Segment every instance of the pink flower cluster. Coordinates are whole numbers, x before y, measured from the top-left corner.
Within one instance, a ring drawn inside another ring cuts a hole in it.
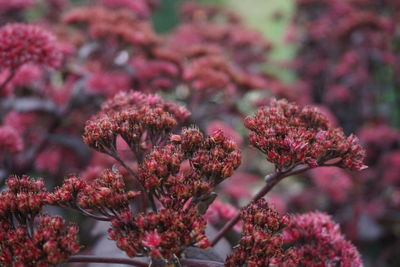
[[[134,153],[140,162],[143,158],[143,152],[148,151],[151,147],[162,143],[174,127],[188,117],[190,113],[183,107],[164,100],[156,95],[148,95],[137,92],[120,93],[103,105],[102,112],[86,123],[83,139],[86,144],[99,151],[109,154],[114,154],[116,150],[116,139],[119,134],[122,137]]]
[[[129,257],[142,256],[150,256],[156,258],[162,259],[167,262],[173,259],[174,256],[180,256],[184,248],[192,245],[202,248],[207,248],[209,245],[207,237],[205,235],[205,230],[206,222],[198,213],[196,209],[187,209],[183,212],[180,210],[166,208],[158,211],[157,213],[151,212],[134,216],[130,210],[126,210],[120,217],[112,221],[112,226],[109,230],[109,235],[110,239],[115,240],[118,247],[122,250],[126,252]]]
[[[241,163],[241,155],[235,143],[225,137],[221,131],[215,132],[206,138],[197,128],[187,128],[182,131],[181,135],[171,135],[169,143],[163,146],[157,147],[146,157],[139,170],[139,177],[142,182],[149,191],[154,193],[164,206],[176,208],[183,208],[190,199],[190,206],[198,204],[203,198],[211,193],[213,188],[225,179],[231,176]],[[188,161],[189,166],[185,168],[183,164]]]
[[[9,177],[6,182],[8,189],[0,193],[0,264],[7,266],[47,266],[65,262],[69,256],[76,253],[81,249],[77,239],[78,228],[75,226],[66,226],[60,217],[51,217],[43,214],[43,206],[51,202],[51,198],[44,186],[43,180],[34,180],[26,176],[20,177]]]
[[[33,63],[50,67],[56,67],[60,65],[62,56],[54,36],[45,30],[37,26],[24,24],[14,23],[16,24],[8,24],[0,28],[0,69],[9,69],[14,70],[27,63]]]
[[[346,137],[341,129],[332,127],[329,123],[326,117],[315,108],[309,106],[301,107],[293,103],[290,103],[285,100],[272,100],[269,106],[259,109],[256,113],[254,117],[246,117],[245,121],[245,125],[250,131],[249,139],[251,144],[262,152],[266,154],[267,160],[275,164],[276,168],[280,171],[290,169],[301,164],[306,164],[313,168],[327,164],[331,164],[345,168],[356,170],[361,170],[367,167],[363,163],[365,153],[359,143],[357,138],[353,135]]]
[[[283,236],[279,233],[289,222],[289,217],[285,216],[281,216],[274,210],[268,207],[267,203],[263,198],[258,201],[252,203],[243,209],[241,213],[241,218],[243,222],[243,234],[238,247],[234,249],[232,254],[225,260],[225,266],[231,267],[245,266],[249,267],[268,266],[296,266],[302,259],[295,254],[291,249],[283,250]]]
[[[283,230],[284,242],[291,247],[300,260],[299,266],[339,266],[358,267],[363,266],[359,253],[352,243],[346,240],[341,233],[338,225],[326,214],[317,212],[292,216],[289,225]]]

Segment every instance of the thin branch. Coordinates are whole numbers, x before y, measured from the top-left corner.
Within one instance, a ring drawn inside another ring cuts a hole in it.
[[[75,256],[70,256],[68,260],[68,262],[76,262],[97,263],[102,263],[121,264],[125,264],[133,266],[144,267],[148,267],[148,263],[141,261],[133,259],[122,258],[110,257],[104,257],[92,255],[77,255]]]
[[[0,91],[2,91],[6,86],[14,77],[17,72],[17,69],[13,70],[11,70],[8,76],[5,80],[0,86]]]
[[[131,169],[120,157],[117,152],[115,148],[114,147],[109,155],[113,157],[116,160],[127,170],[129,174],[133,176],[139,185],[141,190],[151,205],[153,211],[156,212],[157,212],[156,204],[155,203],[152,194],[148,194],[143,184],[140,180],[138,174]]]
[[[264,187],[254,196],[250,202],[256,201],[263,197],[280,181],[284,178],[289,176],[298,174],[303,172],[309,169],[311,167],[305,166],[300,166],[302,167],[285,172],[277,172],[266,176],[265,179],[266,183]],[[240,218],[240,213],[239,213],[225,224],[223,228],[219,231],[211,242],[211,246],[214,246],[239,220]]]
[[[107,217],[99,216],[86,211],[86,210],[83,209],[77,205],[75,209],[84,215],[93,219],[101,221],[111,221],[112,219],[113,218]]]
[[[104,257],[93,255],[78,255],[74,256],[70,256],[67,262],[75,262],[98,263],[122,264],[141,267],[148,267],[149,263],[134,259],[121,258],[111,257]],[[222,262],[210,261],[205,260],[189,259],[179,259],[181,264],[193,267],[223,267],[224,265]]]
[[[190,259],[179,259],[180,263],[183,265],[185,265],[193,267],[223,267],[224,265],[224,263],[213,261],[204,260]]]

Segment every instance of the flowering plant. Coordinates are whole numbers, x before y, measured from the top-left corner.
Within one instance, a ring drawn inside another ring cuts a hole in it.
[[[6,266],[52,266],[66,262],[109,263],[123,263],[135,266],[363,266],[358,249],[341,232],[339,225],[326,213],[304,209],[302,214],[287,213],[278,202],[270,201],[276,192],[271,192],[295,176],[311,171],[312,180],[338,204],[348,196],[332,188],[331,181],[338,181],[341,188],[351,189],[350,173],[366,173],[368,156],[356,136],[337,126],[325,110],[310,104],[297,104],[294,100],[305,103],[276,78],[261,71],[273,46],[259,34],[248,28],[234,12],[217,7],[188,2],[181,7],[181,23],[170,33],[163,35],[156,32],[149,19],[158,5],[157,1],[97,1],[94,6],[75,6],[65,1],[50,0],[37,3],[30,1],[0,2],[0,7],[11,11],[0,18],[0,151],[0,264]],[[77,229],[96,225],[107,227],[103,234],[121,253],[108,257],[97,254],[93,236]],[[249,95],[260,92],[268,97],[248,103],[252,110],[241,107]],[[260,173],[266,177],[257,193],[249,192],[248,186],[259,182]],[[27,11],[33,9],[41,15],[37,21],[27,23]],[[347,27],[340,32],[341,38],[353,29]],[[389,182],[396,179],[388,174],[384,177]],[[361,14],[360,23],[370,18]],[[18,23],[8,23],[17,17]],[[396,139],[396,132],[388,137]],[[219,246],[226,247],[222,254]],[[375,22],[384,28],[385,23]],[[381,141],[373,139],[368,144]]]

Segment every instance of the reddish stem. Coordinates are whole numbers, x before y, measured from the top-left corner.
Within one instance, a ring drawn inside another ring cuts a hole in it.
[[[254,196],[250,202],[250,203],[258,200],[264,196],[280,181],[284,178],[293,175],[301,173],[309,169],[311,167],[305,166],[300,166],[302,167],[285,172],[277,172],[266,176],[265,179],[266,183],[264,187]],[[240,213],[239,213],[225,224],[223,228],[218,232],[211,242],[211,246],[214,246],[226,233],[227,232],[239,221],[240,217]]]

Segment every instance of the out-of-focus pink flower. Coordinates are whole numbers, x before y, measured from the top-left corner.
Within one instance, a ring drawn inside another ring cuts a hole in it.
[[[395,150],[395,151],[385,154],[381,159],[381,163],[380,163],[383,168],[383,180],[386,185],[391,185],[400,184],[400,150]]]
[[[0,69],[9,69],[14,70],[23,65],[29,63],[34,63],[50,67],[57,67],[61,62],[62,56],[54,36],[46,30],[34,25],[17,23],[13,24],[7,24],[0,29]]]
[[[130,87],[130,79],[128,75],[124,73],[114,72],[99,72],[97,73],[93,73],[86,82],[86,86],[90,91],[101,94],[107,97],[113,97],[117,92],[128,90]]]
[[[151,14],[152,9],[157,6],[158,2],[158,0],[100,0],[105,6],[113,8],[125,8],[129,9],[135,13],[138,16],[142,18],[148,18]]]
[[[250,187],[260,181],[259,177],[255,175],[249,173],[238,171],[236,172],[235,172],[231,178],[225,182],[224,181],[221,185],[221,191],[236,200],[247,198],[251,196],[251,192]]]
[[[13,127],[5,125],[6,126],[0,126],[0,151],[11,152],[11,153],[15,152],[19,152],[23,150],[23,141],[21,137],[18,132]]]
[[[5,115],[3,119],[5,125],[7,125],[13,127],[19,134],[23,134],[27,129],[29,127],[36,121],[37,117],[35,114],[31,113],[20,113],[15,111],[11,111]]]
[[[6,13],[5,12],[12,10],[19,9],[23,9],[28,8],[36,4],[34,0],[0,0],[0,13],[2,12]]]
[[[396,129],[395,129],[384,123],[368,125],[361,129],[358,133],[360,139],[366,146],[368,153],[374,151],[370,151],[370,145],[376,148],[383,149],[387,148],[395,142],[400,140],[400,132]]]
[[[234,207],[228,203],[224,203],[218,200],[215,200],[209,207],[206,213],[205,212],[204,218],[209,222],[215,225],[222,225],[234,217],[238,214],[238,210]],[[237,223],[234,227],[234,231],[240,232],[241,230],[241,223]]]
[[[353,96],[349,88],[342,85],[335,85],[328,88],[328,89],[324,96],[324,101],[328,103],[347,103],[352,102],[353,98]]]
[[[329,195],[333,202],[338,203],[343,203],[347,198],[352,185],[351,177],[347,173],[341,169],[334,167],[326,167],[322,168],[317,168],[310,171],[311,176],[316,186],[325,193]]]
[[[35,164],[37,170],[42,171],[48,172],[52,174],[56,173],[60,166],[61,161],[63,158],[62,151],[59,149],[54,148],[52,149],[46,150],[39,154],[36,159]]]
[[[0,92],[0,96],[9,96],[13,92],[15,87],[21,87],[29,85],[40,79],[43,75],[43,70],[39,66],[32,64],[28,64],[20,67],[16,72],[14,76]],[[10,74],[10,70],[6,69],[0,73],[0,85],[8,78]]]

